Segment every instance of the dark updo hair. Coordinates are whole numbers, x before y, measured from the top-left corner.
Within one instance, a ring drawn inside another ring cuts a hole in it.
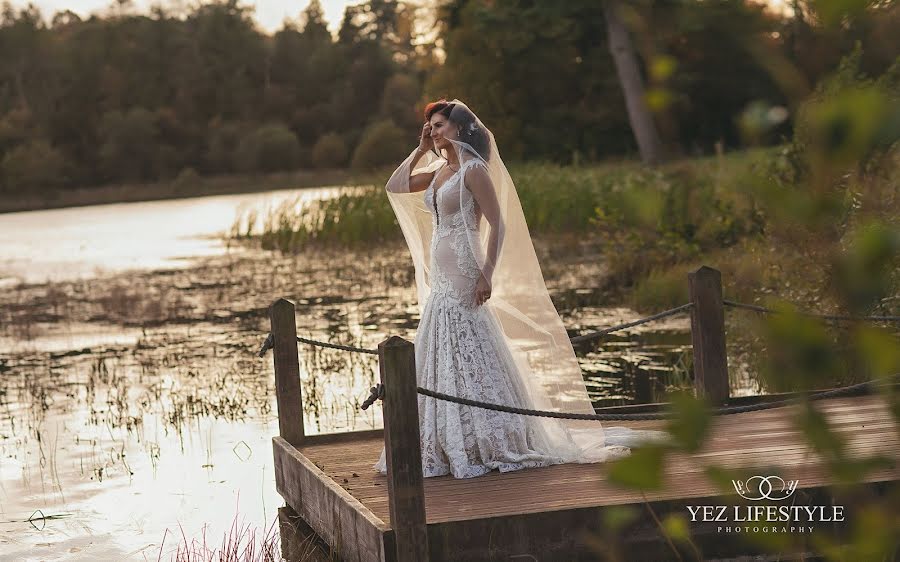
[[[477,124],[476,116],[468,108],[449,102],[444,98],[426,105],[424,112],[426,121],[430,121],[434,114],[440,114],[460,127],[459,140],[468,144],[486,161],[490,159],[490,140],[487,131],[481,126],[476,126],[473,131],[470,125]]]

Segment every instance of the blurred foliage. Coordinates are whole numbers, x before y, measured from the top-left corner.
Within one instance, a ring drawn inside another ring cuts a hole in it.
[[[890,450],[862,449],[809,398],[817,390],[871,380],[883,383],[872,390],[886,401],[894,427],[900,425],[900,349],[897,325],[874,320],[824,321],[822,314],[858,316],[900,315],[900,189],[900,90],[898,49],[856,41],[839,62],[824,68],[807,92],[776,77],[795,113],[792,138],[729,185],[752,202],[755,229],[738,234],[733,259],[716,250],[716,245],[706,246],[701,261],[722,268],[725,298],[758,302],[773,311],[766,314],[727,309],[725,314],[751,333],[760,382],[766,391],[797,391],[802,404],[787,411],[794,432],[815,453],[833,484],[829,491],[835,502],[846,506],[848,519],[809,535],[749,533],[740,536],[744,552],[798,553],[828,560],[893,560],[900,547],[900,490],[895,480],[876,491],[863,485],[877,470],[896,469],[897,460]],[[676,456],[704,450],[711,421],[709,406],[688,395],[671,395],[670,443],[649,446],[609,467],[609,478],[626,487],[650,491],[664,488],[666,468]],[[699,224],[715,223],[722,206],[695,203],[682,189],[673,192],[661,173],[646,189],[629,189],[636,202],[630,205],[626,196],[614,207],[628,224],[660,225],[661,209],[665,209],[665,231],[644,235],[644,243],[660,247],[669,232],[684,240],[695,215],[683,209],[714,209]],[[799,13],[795,37],[815,32],[835,40],[898,23],[898,8],[891,2],[822,0],[791,3]],[[670,268],[654,269],[636,285],[647,302],[669,292],[671,284],[684,283],[684,273],[698,265],[689,249],[682,249]],[[780,122],[784,112],[764,99],[737,115],[745,142],[752,145]],[[741,478],[708,456],[691,456],[721,492],[721,503],[735,503],[730,479]],[[681,557],[681,544],[694,545],[691,530],[674,513],[657,520],[660,532],[666,536],[674,556]],[[781,59],[770,69],[803,72],[798,60]],[[752,474],[772,474],[788,467],[751,466],[740,468]],[[710,201],[720,197],[695,181],[686,183]],[[597,209],[598,222],[610,221],[608,208]],[[722,249],[728,236],[716,238]],[[884,62],[873,69],[872,57]]]

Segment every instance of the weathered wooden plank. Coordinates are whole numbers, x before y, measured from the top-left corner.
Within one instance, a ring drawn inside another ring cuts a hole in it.
[[[786,461],[795,457],[810,457],[809,462],[818,462],[817,458],[809,447],[801,443],[789,443],[778,445],[766,444],[759,446],[750,446],[742,450],[710,450],[695,454],[688,458],[672,457],[669,462],[670,471],[694,471],[699,469],[695,460],[699,455],[710,458],[719,457],[733,458],[740,461],[734,464],[746,464],[768,462],[773,459]],[[848,453],[861,453],[875,451],[890,452],[895,441],[891,440],[890,432],[893,428],[885,425],[883,433],[877,432],[861,433],[849,442],[847,448]],[[371,457],[352,456],[353,451],[349,451],[341,461],[328,461],[327,471],[330,475],[347,477],[354,473],[365,478],[361,481],[373,482],[375,475],[364,471],[356,472],[373,458]],[[526,470],[506,474],[492,473],[480,478],[477,482],[490,482],[502,476],[505,482],[513,482],[519,479],[528,479],[531,472]],[[540,471],[548,477],[556,472],[557,466]],[[313,455],[313,458],[320,460],[324,457]],[[374,449],[369,455],[375,455]],[[428,479],[431,483],[437,479]]]
[[[800,444],[751,448],[741,451],[713,451],[701,454],[717,462],[725,461],[737,466],[749,466],[767,463],[772,464],[791,464],[795,462],[818,462],[818,458],[807,446]],[[335,479],[354,477],[352,485],[355,494],[366,493],[382,495],[384,490],[375,479],[380,478],[383,484],[385,479],[362,472],[356,472],[362,463],[367,463],[372,459],[358,458],[355,464],[351,458],[345,466],[333,463],[326,467],[327,473]],[[848,444],[847,453],[854,456],[879,452],[889,453],[896,451],[895,442],[891,442],[889,434],[873,433],[860,436]],[[532,471],[525,470],[506,474],[492,473],[478,479],[475,483],[468,481],[464,489],[484,488],[488,489],[497,482],[496,486],[501,487],[515,484],[520,480],[526,481],[533,478]],[[541,477],[546,481],[554,481],[557,474],[580,474],[585,471],[600,478],[601,468],[597,466],[578,467],[577,465],[567,465],[563,467],[553,467],[539,470]],[[676,455],[668,461],[668,472],[693,473],[702,470],[696,461],[696,455],[689,458],[683,458]],[[425,486],[433,486],[438,479],[429,479]],[[314,455],[313,459],[322,459]]]
[[[384,439],[384,429],[373,429],[371,430],[366,430],[347,432],[319,434],[305,436],[303,447],[314,445],[329,445],[363,441],[374,439]],[[336,452],[342,449],[335,449]]]
[[[383,547],[385,535],[391,533],[389,527],[349,493],[338,485],[301,452],[280,437],[274,437],[273,442],[277,490],[291,507],[303,518],[316,533],[339,553],[341,559],[351,562],[388,562],[394,560],[393,556],[386,555]]]
[[[426,488],[426,503],[429,515],[429,523],[478,517],[498,516],[601,505],[611,505],[643,502],[643,497],[631,491],[618,489],[611,486],[602,478],[566,481],[553,479],[536,478],[529,483],[509,484],[506,489],[492,490],[476,487],[453,494],[444,493],[440,490]],[[666,498],[685,497],[718,491],[713,485],[701,481],[702,474],[685,474],[671,475],[666,479],[671,489],[661,494],[650,493],[647,498]],[[798,462],[792,466],[783,467],[782,473],[789,478],[799,478],[802,482],[812,485],[821,485],[827,483],[827,471]],[[364,499],[365,504],[376,514],[384,514],[384,518],[388,524],[387,497]],[[896,479],[899,474],[895,471],[880,471],[869,476],[868,481],[878,481]],[[543,493],[537,493],[538,488],[543,488]]]

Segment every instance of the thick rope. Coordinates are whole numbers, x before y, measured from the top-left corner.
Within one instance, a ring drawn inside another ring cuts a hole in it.
[[[434,391],[417,386],[417,392],[423,395],[446,401],[464,405],[502,412],[531,416],[564,419],[598,421],[622,421],[661,420],[673,417],[673,412],[608,414],[601,414],[571,413],[530,409],[496,404],[463,398]],[[712,415],[730,415],[778,408],[797,404],[803,402],[801,398],[749,405],[718,408],[712,411]],[[874,384],[872,380],[862,383],[812,394],[806,399],[813,401],[852,394]],[[366,409],[376,400],[384,397],[384,385],[380,383],[370,389],[370,395],[362,405],[360,409]]]
[[[268,350],[274,348],[274,335],[270,332],[267,336],[257,354],[261,359],[265,355]]]
[[[862,316],[840,315],[828,315],[805,312],[799,312],[799,314],[826,320],[841,321],[850,321],[859,320],[876,321],[895,322],[900,321],[900,316]],[[723,305],[750,310],[762,313],[779,313],[780,311],[760,306],[737,302],[725,299],[723,299]]]
[[[297,342],[305,343],[317,346],[347,351],[377,355],[378,353],[377,349],[369,349],[346,345],[317,341],[297,336]]]
[[[633,321],[590,333],[577,336],[570,338],[571,343],[578,343],[592,339],[620,330],[646,323],[662,318],[676,314],[688,309],[693,306],[693,303],[687,303],[678,307],[664,311],[648,317]]]
[[[601,330],[577,336],[569,339],[573,343],[578,343],[599,337],[600,336],[631,327],[646,323],[679,313],[690,308],[694,303],[687,303],[678,307],[641,319],[621,324]],[[377,355],[378,353],[377,349],[370,349],[310,339],[298,336],[296,341],[316,346],[354,352]],[[257,355],[262,358],[267,350],[274,347],[274,340],[270,332]]]

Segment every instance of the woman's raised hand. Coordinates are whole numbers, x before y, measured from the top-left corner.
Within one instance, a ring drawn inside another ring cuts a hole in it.
[[[424,153],[429,151],[433,149],[434,147],[433,139],[431,137],[431,124],[427,121],[423,126],[423,127],[420,139],[419,150]]]

